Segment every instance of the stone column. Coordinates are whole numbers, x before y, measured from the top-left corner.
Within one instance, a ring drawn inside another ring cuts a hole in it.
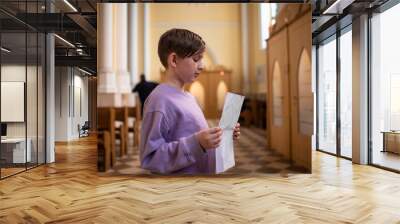
[[[151,72],[150,67],[150,57],[151,57],[149,52],[151,51],[150,47],[150,4],[144,4],[144,17],[143,32],[144,52],[144,73],[147,80],[151,79],[150,78],[150,74],[149,73]]]
[[[248,94],[250,89],[249,76],[249,53],[248,28],[248,8],[246,3],[242,3],[241,6],[241,22],[242,44],[241,42],[242,50],[242,65],[243,81],[242,86],[245,94]]]
[[[130,83],[130,78],[128,70],[128,24],[128,15],[127,17],[128,9],[126,3],[115,4],[116,10],[115,9],[116,16],[116,34],[115,38],[116,56],[115,54],[116,60],[116,69],[118,85],[118,92],[123,94],[131,92]]]
[[[138,19],[137,4],[131,2],[128,6],[128,34],[128,70],[130,74],[130,89],[132,90],[138,81],[138,58],[137,54],[138,48],[138,38],[137,34],[138,26],[137,21]],[[130,107],[135,107],[135,93],[131,93],[127,94],[123,94],[123,105]]]
[[[112,4],[108,3],[102,3],[98,5],[98,13],[97,17],[98,19],[97,32],[98,44],[97,53],[98,87],[98,94],[97,103],[98,107],[117,106],[115,105],[121,104],[121,100],[117,94],[116,76],[113,70],[113,56],[112,52],[113,42],[113,8]]]
[[[138,67],[138,5],[135,3],[130,3],[128,6],[128,33],[129,31],[128,38],[128,69],[130,73],[131,81],[131,86],[132,88],[136,85],[139,80]]]
[[[46,114],[47,112],[46,119],[46,159],[45,163],[51,163],[55,162],[55,41],[53,32],[46,34],[46,78]],[[54,12],[54,6],[48,2],[46,2],[46,12],[49,13]]]
[[[353,95],[352,104],[352,162],[359,164],[368,164],[368,90],[368,18],[368,14],[363,14],[353,20],[352,31],[352,97]]]
[[[118,85],[118,91],[121,95],[122,99],[122,103],[121,106],[134,106],[132,101],[133,97],[131,85],[130,75],[128,71],[128,52],[131,50],[128,47],[128,4],[124,3],[119,4],[115,4],[115,22],[116,26],[115,33],[115,60],[116,58],[115,65],[117,75]]]
[[[47,61],[46,70],[46,84],[47,82],[46,99],[47,103],[46,108],[47,113],[46,118],[46,163],[51,163],[55,162],[55,42],[53,33],[47,33],[46,36],[46,63]]]

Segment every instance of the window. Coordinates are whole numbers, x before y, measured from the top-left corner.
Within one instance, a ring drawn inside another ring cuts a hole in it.
[[[352,34],[351,29],[345,33],[340,36],[340,152],[342,156],[350,158],[352,157]]]
[[[269,27],[274,24],[276,14],[277,10],[277,4],[275,3],[261,3],[260,6],[260,43],[261,49],[265,49],[267,47],[266,45],[266,41],[269,37]]]
[[[400,170],[400,104],[398,99],[400,94],[400,65],[398,61],[398,53],[400,50],[400,45],[398,41],[400,37],[400,32],[395,28],[400,20],[400,5],[397,5],[381,13],[373,15],[371,22],[372,35],[371,40],[372,53],[371,58],[371,84],[370,112],[371,128],[372,152],[371,156],[373,164],[397,170]]]
[[[5,21],[9,22],[0,24],[0,82],[1,80],[0,90],[2,99],[7,96],[13,95],[13,98],[9,97],[2,101],[0,109],[2,116],[0,121],[2,128],[2,142],[0,145],[0,179],[10,176],[45,163],[45,60],[46,56],[45,47],[46,41],[45,34],[39,31],[29,27],[0,11],[0,17]],[[18,2],[20,16],[24,17],[24,13],[37,13],[42,12],[42,6],[45,2],[43,1],[27,2]],[[11,105],[16,109],[10,110]]]
[[[331,153],[336,154],[336,136],[337,131],[336,126],[336,79],[337,75],[336,68],[336,37],[333,37],[332,40],[326,42],[319,45],[318,52],[318,62],[319,67],[318,72],[318,120],[318,149]]]
[[[320,43],[317,48],[316,63],[318,68],[317,73],[317,130],[317,149],[342,157],[352,159],[352,66],[352,25],[350,24],[332,36]]]

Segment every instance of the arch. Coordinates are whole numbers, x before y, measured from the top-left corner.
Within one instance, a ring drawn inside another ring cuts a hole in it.
[[[219,111],[222,111],[224,103],[224,98],[226,94],[228,91],[227,85],[226,85],[225,81],[221,80],[218,85],[217,88],[217,107]]]
[[[202,61],[203,65],[203,66],[205,70],[210,69],[214,67],[214,65],[211,58],[208,54],[204,53]]]
[[[219,64],[215,53],[214,52],[210,47],[206,47],[205,51],[205,55],[207,55],[209,57],[212,64],[213,65],[217,65]]]
[[[190,87],[189,91],[196,99],[198,103],[202,110],[204,110],[205,106],[205,89],[202,84],[198,81],[195,81]]]
[[[283,124],[283,88],[282,75],[279,62],[276,59],[273,66],[272,92],[272,96],[273,100],[272,99],[273,111],[273,124],[276,126],[282,126]]]
[[[312,135],[313,131],[313,96],[312,89],[311,66],[311,62],[310,55],[304,47],[299,58],[298,69],[298,83],[297,81],[298,87],[298,111],[299,133],[306,135]]]

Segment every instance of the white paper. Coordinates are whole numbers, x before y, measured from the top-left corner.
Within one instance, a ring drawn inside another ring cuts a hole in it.
[[[234,153],[233,136],[233,131],[236,124],[239,118],[242,105],[244,100],[244,96],[239,95],[228,92],[225,97],[224,107],[221,118],[219,123],[219,127],[223,129],[223,133],[222,140],[220,146],[216,150],[216,173],[220,173],[225,171],[235,165]]]

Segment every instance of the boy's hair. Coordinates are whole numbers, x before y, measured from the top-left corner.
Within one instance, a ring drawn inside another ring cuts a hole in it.
[[[158,45],[158,55],[163,66],[167,69],[168,65],[167,58],[170,53],[175,52],[180,58],[190,57],[199,52],[204,51],[205,47],[205,43],[201,37],[197,34],[185,29],[171,29],[164,33],[160,38]]]

